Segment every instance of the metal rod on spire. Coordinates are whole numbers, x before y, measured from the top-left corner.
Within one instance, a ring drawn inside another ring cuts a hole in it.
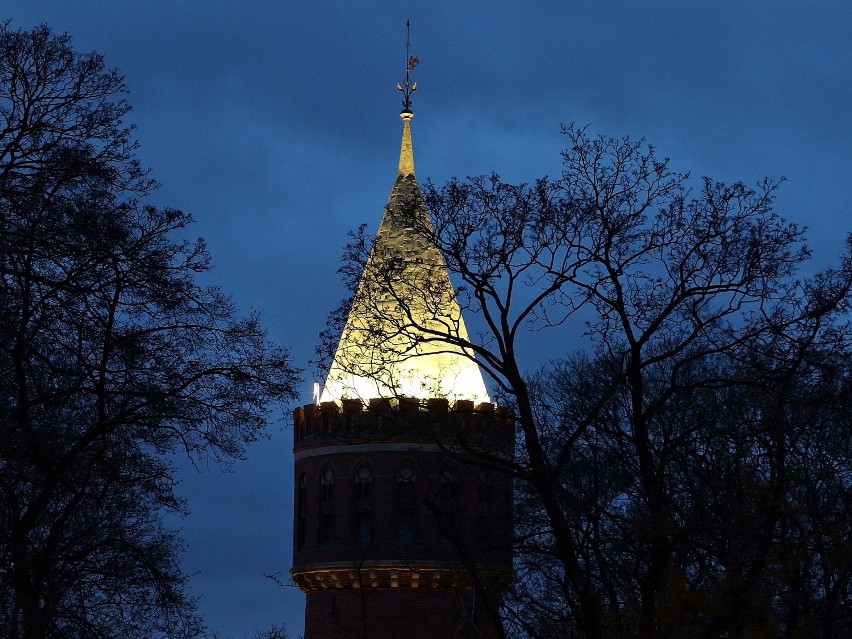
[[[410,55],[410,20],[407,20],[406,25],[407,29],[406,44],[406,63],[405,78],[402,84],[397,83],[397,89],[402,92],[404,98],[402,102],[403,109],[401,114],[411,114],[411,104],[412,106],[411,94],[416,90],[417,86],[416,82],[412,82],[410,78],[410,72],[420,63],[418,58]]]

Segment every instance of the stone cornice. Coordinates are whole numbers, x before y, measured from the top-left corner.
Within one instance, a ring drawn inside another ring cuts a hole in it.
[[[423,588],[436,589],[471,590],[470,578],[465,569],[456,564],[437,562],[420,562],[416,565],[397,562],[366,562],[357,566],[341,567],[339,563],[327,564],[316,564],[292,569],[290,572],[293,582],[306,594],[317,591],[339,589],[359,590],[363,588],[374,589],[418,589]],[[477,569],[480,580],[489,588],[500,588],[511,580],[512,571],[499,567],[485,566]]]

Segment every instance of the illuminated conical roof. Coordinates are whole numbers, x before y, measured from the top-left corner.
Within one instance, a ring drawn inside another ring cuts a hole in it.
[[[371,252],[366,264],[321,395],[321,401],[337,401],[348,398],[367,400],[378,397],[445,397],[451,400],[467,399],[479,402],[489,401],[481,373],[477,364],[462,348],[446,340],[466,342],[468,337],[459,306],[441,255],[428,238],[432,228],[414,172],[410,122],[412,116],[408,92],[402,113],[403,129],[398,172]]]

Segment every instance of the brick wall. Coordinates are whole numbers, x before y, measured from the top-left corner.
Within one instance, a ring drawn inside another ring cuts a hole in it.
[[[311,594],[307,596],[305,637],[311,639],[440,639],[444,638],[471,639],[493,636],[486,616],[476,608],[469,592],[435,589],[418,591],[406,590],[368,590],[363,593],[351,590],[324,591]]]
[[[394,411],[385,403],[366,412],[357,407],[341,411],[335,406],[307,407],[294,415],[296,421],[293,579],[307,594],[305,639],[361,637],[365,612],[371,637],[480,637],[485,624],[459,557],[458,543],[489,585],[495,589],[511,575],[512,494],[510,477],[456,462],[441,449],[453,443],[452,434],[490,438],[496,450],[511,454],[508,420],[491,409],[486,414],[472,413],[472,404],[461,413],[446,410],[446,404],[418,411],[416,405],[400,406]]]

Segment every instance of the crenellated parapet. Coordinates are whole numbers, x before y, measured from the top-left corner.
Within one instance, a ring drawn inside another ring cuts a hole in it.
[[[374,398],[365,403],[359,399],[347,399],[339,403],[332,401],[306,405],[295,409],[293,416],[294,430],[294,449],[343,441],[347,442],[397,440],[412,440],[454,442],[481,447],[494,451],[510,451],[514,444],[514,421],[509,413],[493,403],[478,403],[468,400],[457,400],[452,404],[445,398]]]

